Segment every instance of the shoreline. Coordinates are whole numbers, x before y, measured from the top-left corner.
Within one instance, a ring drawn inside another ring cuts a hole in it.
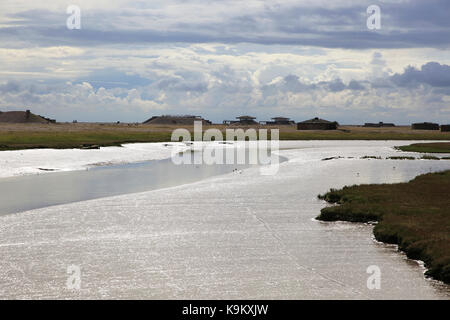
[[[445,192],[450,186],[450,170],[433,173],[423,174],[406,183],[388,184],[368,184],[348,186],[338,190],[332,189],[323,195],[318,195],[319,199],[335,205],[322,208],[316,219],[320,221],[344,221],[362,223],[370,223],[377,222],[373,229],[373,236],[376,241],[387,244],[397,245],[399,250],[405,253],[409,259],[423,261],[426,270],[425,275],[450,285],[450,251],[448,229],[450,201],[446,199]],[[426,198],[420,199],[420,195]],[[428,192],[427,196],[422,194]]]
[[[193,146],[184,143],[174,142],[168,143],[137,143],[125,144],[121,147],[110,146],[97,149],[51,149],[53,148],[43,149],[9,150],[0,151],[0,178],[40,174],[47,174],[55,172],[61,172],[79,170],[86,170],[92,167],[128,163],[133,163],[154,160],[158,160],[170,158],[174,147],[183,150],[187,150]],[[279,140],[279,150],[285,150],[303,148],[330,146],[331,149],[337,140]],[[409,141],[391,140],[393,141],[365,141],[367,145],[380,146],[389,148],[389,152],[384,158],[388,156],[392,158],[399,154],[395,146],[402,145],[408,145]],[[370,160],[371,159],[382,159],[377,152],[374,156],[370,151],[366,152],[373,156],[358,156],[357,158]],[[198,141],[194,145],[216,144],[221,147],[226,146],[219,141],[214,142]],[[363,140],[340,140],[346,145],[357,144]],[[330,154],[330,160],[335,159],[335,154]],[[242,142],[234,142],[233,145],[239,146]],[[320,155],[316,160],[325,160]],[[442,160],[449,160],[445,155]],[[416,160],[428,160],[421,158],[416,158]],[[405,155],[413,155],[413,153],[405,153]]]

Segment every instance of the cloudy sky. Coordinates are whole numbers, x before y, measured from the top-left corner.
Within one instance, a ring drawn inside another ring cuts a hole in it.
[[[80,0],[64,1],[0,0],[0,111],[31,109],[35,113],[55,118],[60,121],[121,121],[140,122],[153,115],[168,114],[196,114],[217,122],[243,114],[255,115],[259,120],[266,120],[272,116],[287,116],[300,121],[317,116],[349,124],[380,121],[408,124],[415,121],[450,122],[450,0],[403,0],[381,1],[347,0],[338,1],[324,0],[162,0],[135,1],[119,0]],[[367,26],[367,7],[375,4],[381,8],[381,29],[369,30]],[[68,5],[77,5],[81,10],[81,29],[67,29]]]

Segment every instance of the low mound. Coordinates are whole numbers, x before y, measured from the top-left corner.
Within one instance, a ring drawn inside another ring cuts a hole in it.
[[[7,112],[0,112],[0,123],[47,123],[52,122],[48,119],[46,119],[38,115],[36,115],[28,111],[11,111]]]

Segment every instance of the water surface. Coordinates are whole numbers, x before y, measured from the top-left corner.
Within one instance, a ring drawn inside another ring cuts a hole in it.
[[[100,166],[81,171],[61,172],[55,172],[38,175],[32,175],[0,179],[0,215],[19,212],[61,204],[94,199],[110,196],[147,191],[180,185],[202,180],[206,178],[241,170],[251,166],[248,160],[249,153],[246,149],[246,164],[218,164],[208,165],[204,163],[195,165],[185,164],[177,165],[171,159],[157,160],[135,163]],[[285,161],[284,157],[280,158],[280,162]],[[193,163],[194,152],[191,157]]]
[[[360,160],[363,155],[388,156],[399,154],[391,148],[400,142],[338,141],[308,142],[297,142],[297,148],[279,152],[290,161],[282,162],[275,176],[262,176],[257,168],[248,168],[239,173],[219,175],[192,183],[140,193],[128,194],[44,208],[0,217],[0,256],[7,258],[0,259],[0,298],[30,298],[89,299],[96,298],[151,299],[450,299],[450,286],[424,278],[424,269],[416,262],[408,259],[394,247],[375,242],[371,225],[340,222],[327,223],[314,220],[326,203],[316,198],[318,194],[347,185],[367,183],[390,183],[407,181],[422,173],[450,169],[450,161],[414,160]],[[80,265],[82,278],[81,291],[67,290],[67,266]],[[377,265],[381,271],[381,290],[367,289],[367,267]],[[320,160],[337,156],[342,158],[325,161]]]

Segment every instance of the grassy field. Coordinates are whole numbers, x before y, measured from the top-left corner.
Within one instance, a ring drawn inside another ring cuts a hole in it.
[[[448,142],[443,142],[439,143],[422,143],[412,144],[407,146],[403,146],[397,147],[399,150],[411,152],[433,153],[450,153],[450,143]]]
[[[159,142],[170,141],[172,131],[180,127],[193,131],[193,126],[159,125],[125,124],[73,123],[59,123],[55,124],[0,124],[0,150],[7,150],[37,148],[78,148],[89,145],[108,146],[136,142]],[[254,129],[280,129],[280,140],[287,140],[450,140],[450,132],[412,130],[408,127],[382,128],[366,128],[355,126],[341,126],[339,130],[329,131],[298,131],[295,126],[282,126],[278,127],[264,126],[255,126]],[[226,128],[239,128],[234,126],[213,125],[209,126],[203,126],[203,130],[217,128],[224,133]],[[250,127],[242,127],[247,130]]]
[[[0,136],[0,150],[9,150],[39,148],[54,148],[58,149],[73,148],[78,148],[97,145],[100,146],[119,146],[124,143],[145,142],[153,142],[170,141],[170,134],[163,132],[160,133],[156,132],[146,133],[148,132],[136,132],[108,131],[103,131],[62,132],[9,132]]]
[[[323,208],[317,219],[325,221],[343,221],[360,222],[379,221],[374,230],[374,234],[377,240],[388,243],[398,244],[400,249],[404,251],[409,258],[423,260],[428,269],[427,275],[450,284],[450,199],[449,195],[450,185],[450,170],[437,173],[422,175],[407,183],[391,184],[365,185],[346,187],[340,190],[333,190],[319,197],[330,203],[336,203],[340,205]]]

